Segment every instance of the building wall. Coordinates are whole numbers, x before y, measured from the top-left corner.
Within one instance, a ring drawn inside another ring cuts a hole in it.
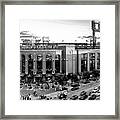
[[[76,60],[76,56],[77,54],[75,49],[75,45],[66,45],[66,74],[71,73],[75,73],[76,65],[75,64]]]
[[[81,49],[83,50],[79,49],[78,52],[79,56],[78,60],[79,58],[79,73],[80,73],[82,69],[80,63],[81,65],[81,58],[82,54],[85,54],[86,53],[88,58],[87,59],[87,71],[90,71],[90,53],[95,53],[95,69],[97,69],[97,53],[100,53],[100,49]]]
[[[52,56],[52,62],[53,70],[55,70],[55,55],[59,54],[60,56],[60,62],[61,66],[63,65],[61,64],[62,62],[62,51],[60,50],[21,50],[20,53],[21,57],[23,55],[25,55],[25,73],[28,74],[28,55],[30,55],[31,54],[33,58],[32,57],[33,61],[33,70],[34,74],[36,74],[37,68],[37,55],[42,55],[43,57],[42,56],[43,60],[42,64],[43,68],[43,74],[46,74],[46,56],[47,54],[51,54]],[[60,71],[62,71],[62,67],[61,68],[60,66]],[[22,63],[21,59],[20,61],[20,65]],[[22,67],[22,65],[19,66]],[[22,69],[21,67],[20,69]]]
[[[62,46],[64,45],[60,46],[59,47],[60,51],[61,49],[62,55],[61,53],[62,60],[62,64],[61,65],[62,69],[62,73],[66,73],[66,46]]]
[[[95,58],[97,58],[96,53],[100,53],[100,50],[98,49],[78,49],[78,57],[77,54],[77,50],[75,49],[75,45],[68,45],[70,46],[66,46],[66,74],[70,73],[74,73],[72,74],[77,73],[81,73],[81,68],[82,70],[81,65],[81,55],[87,53],[89,55],[89,53],[95,53]],[[90,71],[90,63],[89,65],[90,60],[89,57],[88,55],[87,68],[88,66],[87,71]],[[97,69],[97,60],[95,60],[95,69]]]
[[[20,52],[21,56],[23,53],[26,57],[25,59],[26,63],[26,74],[28,70],[27,69],[27,64],[28,66],[27,59],[28,59],[27,56],[30,54],[32,54],[34,61],[34,71],[36,74],[36,67],[37,69],[36,60],[36,56],[40,54],[43,56],[44,56],[44,65],[43,63],[44,75],[45,73],[46,66],[45,61],[46,63],[45,58],[45,57],[47,54],[51,54],[53,58],[53,62],[55,59],[55,55],[58,54],[60,55],[60,61],[61,71],[59,71],[66,74],[71,73],[81,73],[82,68],[81,67],[81,58],[82,54],[86,54],[85,53],[88,55],[87,64],[87,71],[90,71],[90,63],[89,54],[91,53],[95,53],[95,69],[97,69],[97,53],[100,53],[100,49],[75,49],[75,45],[74,44],[68,45],[69,44],[65,45],[62,45],[57,48],[59,49],[53,49],[49,50],[45,49],[37,50],[21,50]],[[55,67],[54,65],[53,67]]]

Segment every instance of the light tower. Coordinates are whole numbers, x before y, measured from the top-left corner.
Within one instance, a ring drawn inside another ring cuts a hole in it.
[[[96,45],[96,41],[95,32],[100,32],[100,22],[98,21],[92,20],[91,25],[92,23],[92,28],[93,40],[93,47],[94,49]]]

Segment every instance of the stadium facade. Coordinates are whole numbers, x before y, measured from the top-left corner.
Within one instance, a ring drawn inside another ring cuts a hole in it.
[[[97,44],[93,47],[93,45],[86,43],[45,43],[40,43],[34,42],[36,43],[32,43],[28,42],[30,43],[20,43],[20,73],[21,75],[26,74],[31,74],[36,75],[43,74],[41,75],[50,74],[62,73],[67,75],[70,73],[80,74],[81,73],[87,71],[99,70],[100,68],[100,46],[101,45]]]

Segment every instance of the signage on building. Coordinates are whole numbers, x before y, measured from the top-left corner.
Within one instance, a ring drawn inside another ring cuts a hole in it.
[[[39,49],[58,49],[58,45],[54,44],[41,44],[27,45],[21,44],[20,48],[23,49],[29,49],[33,50],[36,49],[34,50]]]

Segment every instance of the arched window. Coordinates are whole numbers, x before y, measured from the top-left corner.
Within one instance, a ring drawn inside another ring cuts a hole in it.
[[[100,69],[100,53],[97,53],[97,69]]]
[[[22,65],[21,63],[22,67],[21,65],[22,69],[21,68],[22,71],[20,72],[25,73],[25,55],[23,54],[21,55],[21,59]]]
[[[30,54],[28,56],[28,74],[29,74],[33,75],[33,56],[34,55]]]
[[[60,55],[58,54],[56,55],[55,56],[55,73],[60,73]]]
[[[37,54],[37,74],[41,74],[42,72],[42,63],[43,57],[40,53],[38,56]]]
[[[50,73],[51,75],[52,71],[52,55],[51,54],[47,54],[46,57],[46,73]]]
[[[81,72],[83,72],[87,71],[87,53],[85,53],[81,55]]]
[[[90,71],[93,71],[95,68],[95,53],[90,53]]]

